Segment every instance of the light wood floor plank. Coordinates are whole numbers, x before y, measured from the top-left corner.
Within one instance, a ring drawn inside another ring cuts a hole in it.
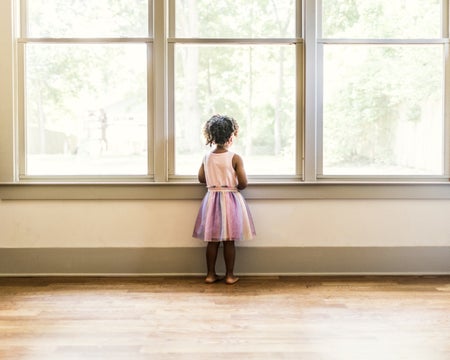
[[[39,359],[234,359],[351,359],[387,359],[450,360],[450,276],[413,277],[244,277],[232,287],[221,283],[206,286],[201,278],[189,277],[90,278],[0,278],[0,359],[22,360]]]

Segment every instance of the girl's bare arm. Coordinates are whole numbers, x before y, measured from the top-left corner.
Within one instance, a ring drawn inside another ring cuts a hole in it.
[[[205,185],[206,181],[206,178],[204,169],[204,165],[203,162],[199,170],[198,175],[198,179],[200,183],[204,183]]]
[[[237,187],[240,191],[241,190],[246,188],[248,184],[247,176],[244,167],[243,161],[241,157],[239,155],[235,154],[233,157],[232,162],[233,160],[233,166],[236,172],[238,183]]]

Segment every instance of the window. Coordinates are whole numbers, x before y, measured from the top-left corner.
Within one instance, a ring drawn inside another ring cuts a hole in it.
[[[226,0],[213,2],[206,0],[174,0],[173,33],[170,42],[170,55],[174,60],[173,76],[174,140],[174,167],[171,175],[196,174],[203,154],[206,150],[200,129],[202,124],[212,115],[218,113],[227,114],[237,119],[240,126],[240,133],[234,146],[236,151],[244,155],[248,175],[297,175],[298,148],[301,141],[297,136],[297,93],[298,81],[296,63],[301,64],[301,59],[297,57],[296,20],[296,2],[292,0],[269,1],[265,0],[244,1]]]
[[[0,88],[0,181],[13,183],[62,182],[109,183],[138,182],[164,184],[181,188],[180,182],[194,182],[203,154],[210,149],[204,145],[201,126],[212,114],[221,113],[236,117],[241,127],[234,150],[243,155],[250,182],[259,182],[260,193],[270,185],[285,189],[293,184],[339,182],[343,183],[405,181],[448,183],[450,154],[449,107],[449,0],[95,0],[5,0],[0,3],[0,76],[5,85]]]
[[[152,85],[150,81],[153,57],[161,57],[161,53],[152,54],[153,39],[151,35],[153,7],[152,1],[141,0],[127,1],[123,0],[75,1],[69,8],[66,1],[22,0],[20,52],[22,59],[23,110],[21,118],[21,154],[20,173],[22,178],[57,176],[116,176],[153,175],[152,155],[159,164],[165,155],[153,150],[149,107]],[[164,2],[160,0],[154,3],[158,18],[167,18],[160,12],[169,9],[168,22],[159,27],[155,36],[167,43],[168,52],[154,74],[161,74],[167,66],[170,81],[155,90],[168,95],[169,106],[156,122],[167,121],[169,148],[168,164],[160,166],[166,174],[159,174],[158,179],[195,176],[205,149],[201,131],[201,124],[215,113],[225,113],[237,118],[241,128],[236,150],[244,155],[249,175],[278,176],[298,176],[301,164],[299,127],[298,91],[300,87],[301,59],[297,47],[302,46],[297,37],[299,17],[296,0],[276,0],[235,1],[177,0]],[[169,38],[163,36],[169,27]],[[156,137],[166,137],[161,131]]]
[[[320,111],[322,132],[320,157],[321,175],[349,175],[438,176],[445,174],[445,150],[444,93],[445,63],[447,44],[444,33],[448,25],[442,22],[442,4],[440,0],[323,0],[319,8],[318,51],[320,58],[320,86],[322,98]]]
[[[55,176],[144,175],[149,174],[148,161],[148,146],[152,146],[151,139],[147,136],[148,122],[147,102],[148,88],[148,54],[151,47],[149,35],[150,20],[148,11],[150,4],[147,0],[124,0],[70,1],[70,7],[66,0],[29,0],[20,2],[23,8],[21,22],[22,35],[19,41],[19,59],[22,63],[23,109],[20,120],[21,140],[20,150],[22,154],[20,168],[22,177],[39,176]]]

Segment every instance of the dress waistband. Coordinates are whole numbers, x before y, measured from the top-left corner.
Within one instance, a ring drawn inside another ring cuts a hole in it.
[[[220,186],[211,186],[206,189],[211,192],[238,192],[238,189],[234,187]]]

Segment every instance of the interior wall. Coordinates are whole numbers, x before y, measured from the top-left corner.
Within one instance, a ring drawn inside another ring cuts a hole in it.
[[[320,264],[333,260],[341,248],[340,263],[355,262],[352,272],[364,268],[364,262],[369,259],[372,263],[368,271],[383,271],[384,264],[391,266],[401,262],[409,254],[407,271],[444,271],[450,273],[450,200],[329,200],[250,200],[249,205],[254,217],[257,233],[256,239],[240,245],[250,252],[261,253],[245,271],[259,273],[285,271],[335,271],[345,269],[339,266],[320,269]],[[123,252],[112,252],[107,249],[128,249],[129,263],[116,271],[141,272],[145,271],[195,273],[200,267],[189,268],[188,256],[174,257],[178,249],[191,249],[190,254],[199,254],[204,242],[190,238],[200,201],[150,200],[132,201],[124,200],[10,201],[0,200],[0,273],[22,273],[42,269],[49,272],[62,270],[68,273],[84,266],[76,257],[91,256],[88,272],[111,271],[121,263],[117,259]],[[13,113],[12,87],[13,82],[12,1],[0,1],[0,76],[3,85],[0,89],[0,136],[0,181],[12,181],[14,128],[10,119]],[[427,256],[422,258],[420,267],[414,268],[415,256],[423,253],[427,247]],[[284,267],[287,254],[295,257],[290,268]],[[134,264],[143,264],[153,260],[153,267],[139,269]],[[382,263],[386,256],[395,252],[396,256],[388,263]],[[105,259],[106,253],[110,256],[102,263],[106,266],[100,270],[94,266]],[[279,263],[268,271],[266,260]],[[432,268],[437,257],[443,266]],[[355,248],[367,249],[364,253],[347,250]],[[55,261],[52,268],[44,269],[48,261]],[[309,253],[294,250],[306,248],[315,250]],[[394,266],[387,270],[406,271]],[[138,262],[142,252],[148,257]],[[300,256],[307,266],[301,268]],[[313,256],[315,264],[307,262]],[[27,267],[34,260],[36,266]],[[412,251],[406,250],[416,247],[420,249]],[[367,256],[357,260],[358,255]],[[179,261],[178,268],[172,265]],[[378,252],[374,248],[383,250]]]
[[[249,204],[254,218],[257,234],[255,239],[241,245],[252,247],[359,247],[450,246],[450,200],[251,200]],[[0,248],[129,247],[203,247],[203,242],[190,237],[200,201],[148,200],[137,201],[87,200],[68,201],[0,201]]]

